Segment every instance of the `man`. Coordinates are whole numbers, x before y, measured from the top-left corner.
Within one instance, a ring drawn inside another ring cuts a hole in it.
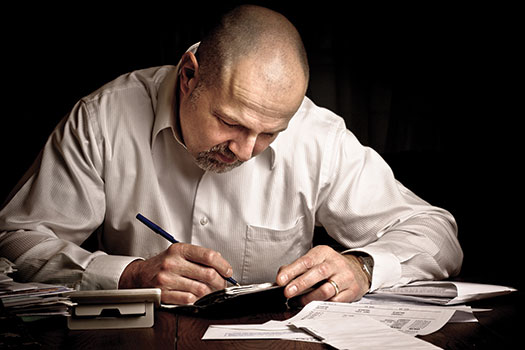
[[[163,302],[185,304],[227,285],[223,278],[233,276],[242,284],[273,281],[285,286],[285,297],[300,295],[303,304],[313,300],[349,301],[358,299],[368,291],[418,279],[445,278],[459,271],[462,258],[453,217],[446,211],[429,205],[396,181],[387,165],[375,152],[359,144],[337,115],[316,106],[305,95],[308,79],[308,65],[300,37],[291,23],[278,13],[257,6],[242,6],[229,13],[203,40],[185,53],[177,67],[159,67],[135,72],[118,78],[80,101],[54,131],[39,158],[0,213],[0,252],[18,265],[20,279],[67,283],[82,289],[161,287]],[[140,211],[185,243],[170,244],[133,218]],[[327,246],[312,247],[313,229],[321,225],[347,250],[340,253]],[[99,250],[92,253],[79,247],[92,233],[97,235]]]

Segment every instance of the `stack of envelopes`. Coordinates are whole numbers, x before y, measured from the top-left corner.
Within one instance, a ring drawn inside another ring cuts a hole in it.
[[[65,286],[39,283],[35,282],[29,283],[22,283],[16,282],[8,275],[16,271],[16,266],[5,258],[0,258],[0,301],[7,312],[20,316],[36,316],[69,315],[69,307],[73,305],[69,297],[62,295],[73,290]]]

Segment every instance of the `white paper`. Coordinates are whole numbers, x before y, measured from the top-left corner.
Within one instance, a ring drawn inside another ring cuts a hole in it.
[[[39,316],[52,315],[69,315],[68,308],[71,304],[67,297],[60,297],[61,294],[72,291],[72,289],[58,285],[53,285],[35,282],[29,283],[20,283],[15,281],[6,274],[16,271],[16,266],[4,258],[0,258],[0,304],[10,312],[20,316],[24,316],[35,315]]]
[[[435,332],[448,322],[477,322],[472,311],[489,311],[485,309],[475,309],[461,304],[465,302],[509,293],[517,290],[510,287],[462,282],[440,281],[415,282],[406,286],[378,291],[363,298],[358,303],[313,302],[304,307],[297,315],[286,321],[270,321],[261,325],[211,325],[202,339],[283,339],[309,341],[317,341],[321,339],[328,344],[341,349],[350,349],[348,344],[352,344],[352,348],[373,349],[393,348],[392,344],[402,344],[400,348],[407,349],[428,349],[436,347],[412,336],[425,335]],[[397,334],[403,337],[393,343],[392,338]],[[381,338],[389,338],[385,346]],[[299,327],[308,332],[302,332],[293,327]],[[389,332],[384,336],[379,336],[380,332]]]
[[[317,338],[301,330],[291,328],[291,327],[285,324],[271,326],[255,325],[246,324],[248,325],[210,325],[202,338],[203,340],[222,339],[227,339],[231,340],[236,339],[278,339],[313,342],[320,342]]]
[[[356,303],[343,303],[315,301],[308,304],[296,316],[284,321],[270,321],[263,324],[210,325],[202,340],[219,339],[282,339],[308,341],[316,341],[315,337],[305,332],[299,332],[291,326],[307,321],[313,323],[323,324],[327,320],[337,320],[342,322],[357,316],[371,318],[396,332],[410,336],[429,334],[441,328],[452,316],[456,310],[447,308],[423,305],[414,305],[379,303],[374,305],[374,301],[367,300]]]
[[[343,319],[355,315],[363,315],[368,316],[390,327],[410,335],[426,335],[435,332],[444,326],[455,313],[454,309],[422,305],[392,304],[376,304],[368,300],[364,300],[356,303],[346,303],[324,302],[315,301],[309,304],[298,314],[293,318],[292,323],[296,320],[313,319],[321,322],[325,319]]]
[[[2,287],[1,285],[4,283],[12,282],[14,280],[6,274],[0,272],[0,290]]]
[[[473,313],[474,312],[478,312],[491,311],[491,309],[473,308],[466,305],[453,305],[445,306],[429,305],[425,303],[410,301],[394,299],[388,297],[388,295],[372,295],[368,294],[356,303],[362,304],[383,305],[390,305],[418,307],[424,306],[426,307],[443,308],[451,310],[454,310],[454,315],[447,321],[449,323],[479,322]]]
[[[397,331],[370,317],[358,315],[354,315],[346,318],[324,319],[321,323],[313,319],[308,319],[296,321],[292,323],[296,327],[304,329],[322,339],[324,343],[328,344],[337,349],[381,350],[385,349],[394,350],[408,350],[415,349],[419,350],[434,349],[441,349],[432,344],[415,337]]]
[[[417,281],[406,285],[390,288],[377,290],[371,295],[386,295],[399,300],[416,301],[440,305],[454,305],[510,293],[516,291],[513,287],[465,282],[447,281]]]

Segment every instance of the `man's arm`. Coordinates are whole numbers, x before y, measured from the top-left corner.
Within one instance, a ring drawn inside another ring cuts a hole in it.
[[[0,213],[0,253],[15,263],[18,268],[18,278],[24,280],[47,281],[79,286],[86,289],[116,288],[118,277],[126,265],[135,258],[128,257],[109,256],[101,252],[92,253],[80,248],[81,243],[100,226],[105,216],[105,206],[104,183],[102,176],[102,156],[98,142],[100,138],[99,131],[93,127],[88,113],[83,103],[78,103],[67,118],[60,123],[51,135],[38,159],[25,177],[26,181],[17,188]]]
[[[373,290],[419,279],[444,279],[459,272],[463,255],[457,239],[457,227],[451,213],[427,203],[396,181],[389,167],[376,152],[359,144],[353,135],[345,130],[340,130],[334,144],[329,147],[332,158],[329,162],[329,170],[323,173],[330,174],[320,194],[320,203],[316,216],[331,236],[348,249],[343,254],[367,254],[373,259],[374,265],[370,286],[358,259],[346,257],[328,247],[316,247],[293,263],[282,268],[277,277],[278,284],[288,284],[285,293],[289,296],[301,293],[321,281],[335,281],[337,288],[331,283],[324,283],[316,290],[303,297],[305,301],[314,299],[346,301],[358,299],[369,289]]]
[[[224,288],[225,282],[221,276],[228,277],[232,275],[231,266],[220,254],[209,249],[185,244],[175,244],[150,259],[133,256],[111,255],[101,251],[90,252],[82,248],[81,244],[102,225],[106,217],[106,191],[104,149],[104,142],[110,143],[98,128],[102,123],[88,113],[93,110],[80,101],[68,117],[59,124],[50,137],[37,161],[25,177],[26,181],[21,183],[0,213],[0,254],[17,264],[18,279],[66,284],[79,289],[105,289],[155,287],[163,288],[162,302],[185,304],[214,290]],[[101,236],[102,242],[109,237]]]

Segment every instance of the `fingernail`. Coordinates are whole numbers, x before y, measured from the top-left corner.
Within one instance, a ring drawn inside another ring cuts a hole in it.
[[[232,269],[233,268],[229,268],[226,273],[227,276],[231,276],[233,272]]]
[[[282,274],[284,275],[280,276],[280,280],[281,284],[286,284],[287,280],[288,282],[288,276],[286,274]]]
[[[293,285],[292,285],[288,287],[288,294],[291,296],[295,295],[295,294],[297,291],[297,286]]]

